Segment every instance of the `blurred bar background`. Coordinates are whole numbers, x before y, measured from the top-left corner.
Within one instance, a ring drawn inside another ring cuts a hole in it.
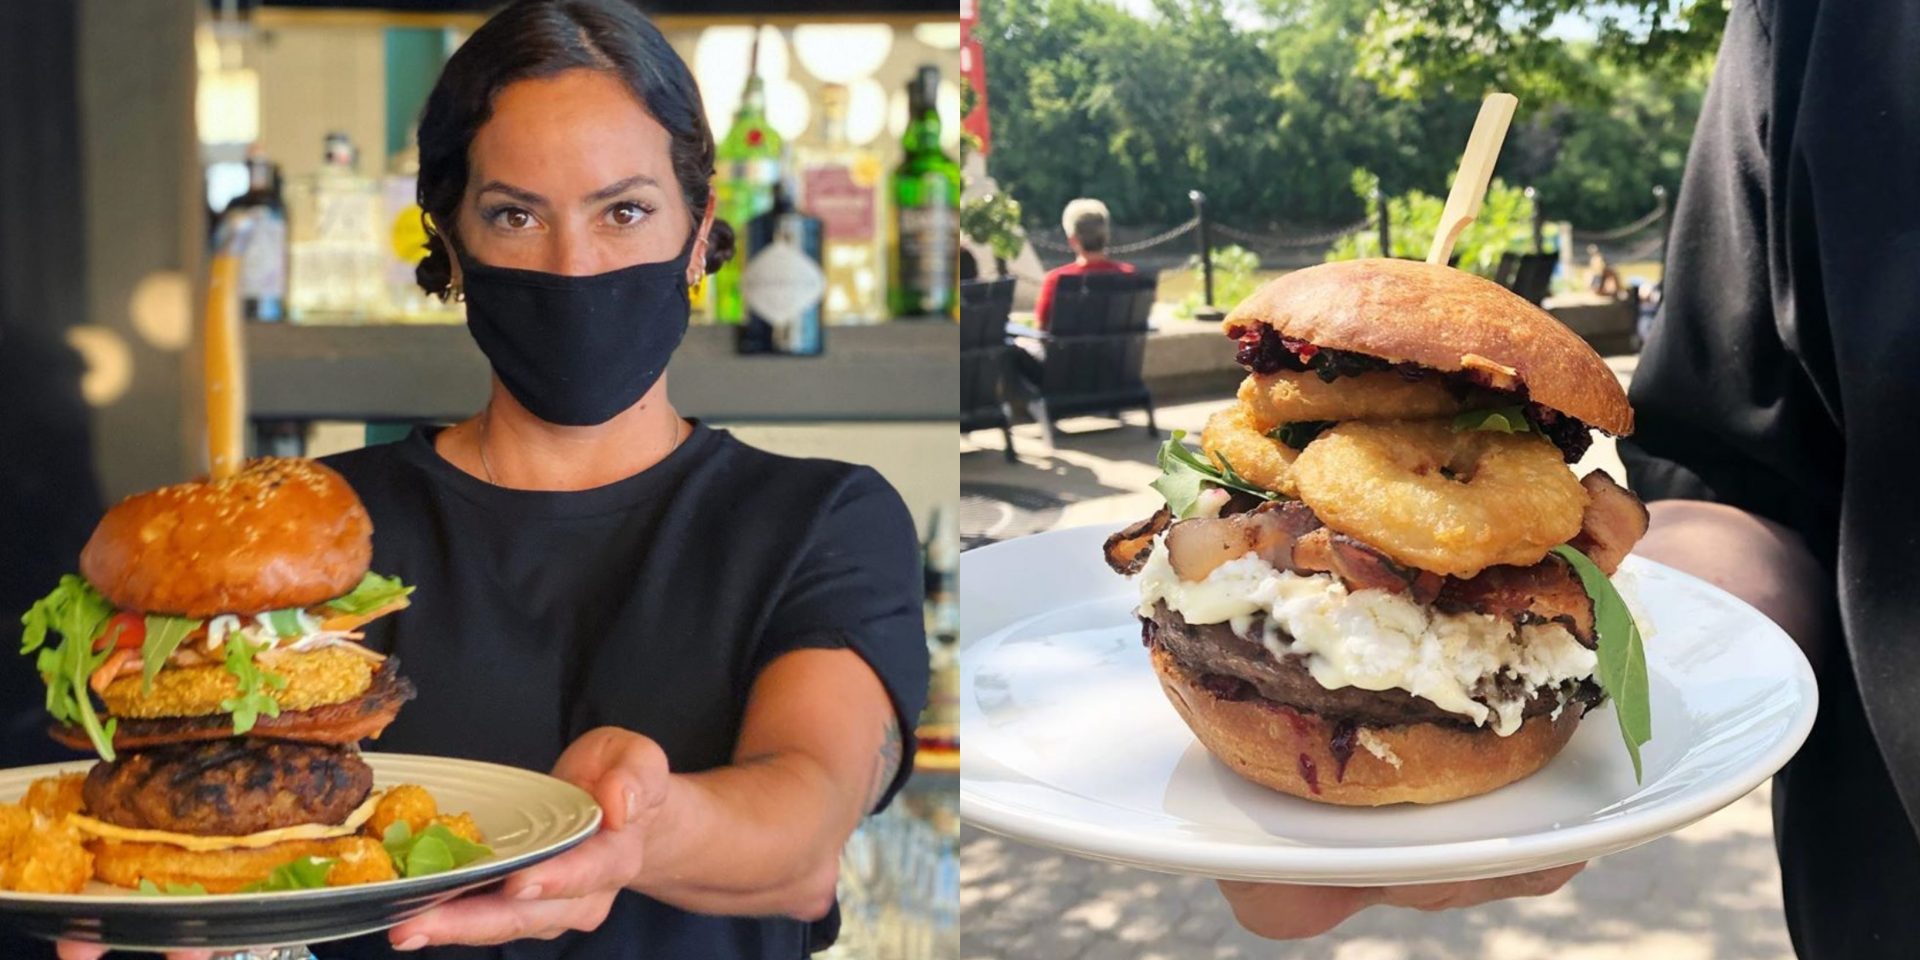
[[[9,466],[0,476],[0,610],[22,610],[70,567],[105,502],[206,471],[199,347],[210,258],[222,248],[240,258],[253,453],[321,455],[401,437],[411,424],[467,417],[484,403],[490,370],[462,327],[460,304],[440,305],[409,286],[422,237],[412,196],[413,124],[442,63],[498,3],[443,1],[38,0],[0,3],[0,220],[0,445]],[[818,269],[818,301],[790,310],[742,297],[739,258],[696,293],[696,325],[670,368],[677,407],[776,452],[870,463],[901,491],[925,534],[935,699],[923,732],[923,768],[906,798],[855,836],[844,871],[846,936],[830,957],[957,957],[954,805],[957,733],[950,717],[959,470],[952,446],[958,384],[954,284],[961,36],[953,0],[726,0],[718,2],[641,2],[696,73],[720,151],[721,201],[749,259],[751,218],[770,211],[775,183],[786,183],[794,212],[822,220],[824,242],[806,250]],[[900,264],[903,231],[915,253],[942,248],[949,265],[922,278]],[[14,673],[7,670],[0,696],[35,696]]]

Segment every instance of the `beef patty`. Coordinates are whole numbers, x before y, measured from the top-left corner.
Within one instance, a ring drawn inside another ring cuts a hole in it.
[[[366,799],[372,788],[372,771],[352,747],[245,738],[184,743],[126,754],[116,761],[99,763],[89,772],[83,790],[87,812],[100,820],[126,828],[162,830],[195,835],[235,836],[304,824],[339,824]]]
[[[1442,709],[1431,701],[1399,688],[1375,691],[1349,686],[1329,690],[1313,678],[1302,655],[1274,656],[1262,643],[1239,636],[1228,623],[1193,625],[1159,602],[1150,618],[1142,618],[1145,643],[1163,647],[1183,666],[1201,676],[1201,682],[1216,695],[1228,699],[1263,698],[1337,722],[1376,727],[1429,723],[1469,730],[1481,729],[1471,718]],[[1524,718],[1549,714],[1560,704],[1557,687],[1543,686],[1534,691],[1523,710]],[[1603,695],[1594,680],[1565,683],[1569,706],[1579,704],[1583,711],[1598,703]],[[1518,681],[1498,676],[1501,697],[1513,696]]]

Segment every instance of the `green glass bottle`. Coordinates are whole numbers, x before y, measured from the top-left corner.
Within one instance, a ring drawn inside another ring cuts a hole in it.
[[[889,309],[896,318],[953,313],[957,308],[958,205],[961,189],[960,167],[940,148],[941,124],[936,103],[939,69],[923,65],[908,86],[909,120],[902,142],[904,158],[891,177],[893,204]]]
[[[774,187],[780,180],[781,137],[766,120],[764,85],[757,72],[757,41],[756,37],[754,61],[750,68],[746,87],[729,132],[716,149],[716,216],[730,225],[742,237],[752,221],[772,208]],[[741,258],[737,257],[713,274],[710,299],[714,323],[738,324],[745,319],[745,309],[740,290]]]

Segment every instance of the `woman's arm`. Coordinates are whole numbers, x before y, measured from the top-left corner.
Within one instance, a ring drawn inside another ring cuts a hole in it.
[[[1816,670],[1820,669],[1834,597],[1834,583],[1795,531],[1736,507],[1701,500],[1658,500],[1648,504],[1651,520],[1649,531],[1633,552],[1707,580],[1731,593],[1768,616],[1794,638]]]
[[[893,705],[872,668],[848,649],[800,649],[778,656],[762,671],[751,691],[733,765],[701,773],[671,774],[659,744],[639,733],[612,727],[595,728],[570,745],[552,772],[592,793],[605,814],[601,832],[571,851],[510,876],[499,892],[457,899],[390,930],[390,942],[403,951],[444,944],[495,944],[523,938],[551,938],[570,930],[593,930],[605,921],[617,892],[630,888],[691,911],[712,914],[819,918],[833,903],[840,849],[861,817],[878,802],[902,761],[902,742]]]
[[[841,849],[860,819],[870,811],[893,778],[902,756],[902,737],[891,702],[875,673],[859,655],[847,650],[808,649],[787,653],[770,663],[753,686],[732,766],[673,778],[645,846],[645,859],[632,889],[695,912],[730,914],[784,914],[810,920],[825,914],[833,902]]]

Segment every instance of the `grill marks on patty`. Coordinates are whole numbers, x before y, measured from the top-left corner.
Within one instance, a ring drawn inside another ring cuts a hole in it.
[[[302,824],[339,824],[365,800],[372,788],[372,771],[352,747],[245,739],[231,739],[165,746],[130,754],[117,761],[99,763],[89,772],[83,790],[89,812],[103,821],[123,827],[210,836],[239,836]]]
[[[1163,648],[1183,666],[1202,677],[1202,687],[1226,700],[1266,699],[1302,712],[1317,714],[1336,724],[1349,723],[1361,727],[1386,727],[1427,723],[1468,730],[1482,730],[1470,718],[1444,710],[1430,701],[1401,689],[1375,691],[1349,686],[1329,690],[1313,678],[1302,655],[1276,657],[1262,644],[1239,635],[1227,623],[1191,625],[1161,602],[1143,622],[1143,642]],[[1588,709],[1600,701],[1601,691],[1591,678],[1557,687],[1542,686],[1531,691],[1522,715],[1529,718],[1550,713],[1560,705],[1559,693],[1567,693],[1569,707],[1577,703]],[[1520,693],[1522,682],[1503,676],[1492,678],[1488,695],[1508,698]]]

